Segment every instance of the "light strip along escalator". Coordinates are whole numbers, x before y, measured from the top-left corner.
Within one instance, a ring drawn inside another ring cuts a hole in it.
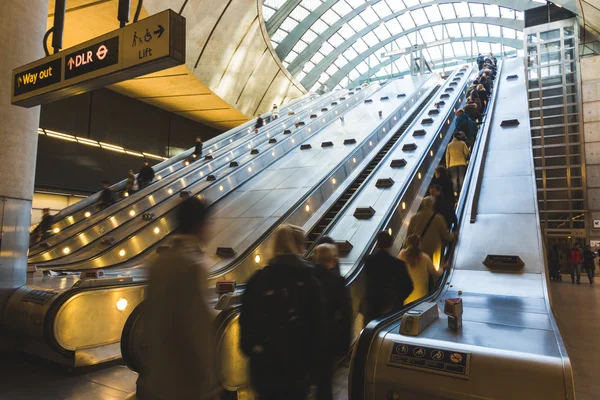
[[[310,254],[314,246],[335,217],[344,207],[364,182],[376,168],[382,160],[393,147],[420,114],[430,101],[438,92],[440,85],[437,85],[426,98],[422,100],[419,106],[413,111],[405,122],[383,147],[346,190],[306,235],[307,247],[307,255]]]

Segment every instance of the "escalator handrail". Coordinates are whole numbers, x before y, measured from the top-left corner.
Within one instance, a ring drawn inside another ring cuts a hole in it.
[[[407,305],[398,310],[369,322],[360,334],[355,347],[351,361],[349,377],[349,387],[348,394],[350,400],[363,400],[365,393],[365,381],[367,360],[372,343],[383,328],[399,320],[404,313],[416,305],[437,299],[445,287],[452,269],[446,269],[436,283],[433,290],[428,296]],[[474,172],[474,163],[470,163],[464,178],[463,194],[459,199],[457,207],[457,223],[451,228],[456,232],[465,215],[468,198],[467,194],[469,190]],[[478,160],[482,138],[490,133],[482,128],[475,141],[472,154],[478,154]],[[454,260],[456,241],[446,246],[443,257],[444,261]],[[494,100],[498,91],[495,88],[492,94],[493,98],[488,104],[486,110],[485,125],[486,127],[493,113]],[[497,80],[501,76],[502,62],[500,62],[497,72]],[[353,380],[353,371],[359,371]]]

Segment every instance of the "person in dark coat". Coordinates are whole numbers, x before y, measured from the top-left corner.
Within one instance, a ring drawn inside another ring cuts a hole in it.
[[[321,286],[325,302],[326,338],[323,343],[321,354],[323,359],[319,376],[317,380],[317,400],[333,400],[333,389],[332,382],[335,364],[348,353],[351,342],[352,308],[344,277],[340,276],[336,269],[338,265],[338,255],[337,246],[330,244],[321,244],[315,248],[312,259],[315,266],[315,275]]]
[[[239,321],[241,349],[249,358],[250,380],[253,388],[258,394],[259,399],[277,399],[306,400],[311,382],[319,374],[319,363],[322,359],[321,351],[325,337],[324,302],[321,288],[315,276],[314,268],[302,258],[302,251],[298,246],[293,228],[288,225],[278,227],[273,239],[273,257],[263,269],[256,272],[249,280],[244,293]]]
[[[257,115],[257,117],[254,129],[257,134],[258,132],[258,131],[263,125],[264,127],[264,119],[259,115]]]
[[[478,67],[479,71],[480,70],[483,68],[484,62],[484,56],[481,54],[479,54],[476,60]]]
[[[594,260],[596,256],[592,250],[591,251],[591,246],[587,245],[583,253],[583,267],[586,271],[590,285],[594,283],[595,270],[595,264]]]
[[[110,188],[110,183],[107,181],[103,181],[103,189],[100,195],[99,205],[99,209],[103,209],[115,203],[114,196],[114,194]]]
[[[560,270],[563,259],[562,253],[560,252],[558,244],[554,244],[552,248],[548,253],[547,257],[549,273],[551,281],[558,281],[562,280]]]
[[[199,159],[202,157],[203,143],[200,137],[196,137],[195,149],[193,154],[194,158]]]
[[[435,198],[434,211],[439,214],[443,216],[449,230],[457,221],[457,217],[454,208],[454,206],[449,204],[449,202],[445,199],[440,186],[435,184],[432,184],[429,189],[429,195]]]
[[[327,235],[323,235],[319,241],[319,244],[328,244],[336,246],[336,250],[337,246],[334,240],[334,239]],[[335,260],[336,261],[336,265],[333,270],[333,272],[335,272],[339,275],[341,275],[341,272],[339,264],[339,259],[337,256]]]
[[[484,73],[481,78],[479,82],[485,89],[488,98],[491,92],[491,82],[487,77],[487,73]]]
[[[50,213],[49,207],[42,210],[42,218],[37,228],[37,232],[38,240],[45,240],[52,235],[52,226],[54,222],[54,217]]]
[[[406,266],[404,262],[391,255],[391,251],[393,240],[390,234],[386,232],[379,232],[377,239],[377,248],[375,252],[368,257],[365,264],[366,282],[366,288],[365,303],[363,311],[365,324],[372,320],[385,314],[398,309],[403,306],[405,299],[409,296],[413,289],[413,284]]]
[[[488,100],[488,96],[484,86],[480,84],[479,84],[476,89],[477,89],[479,99],[480,99],[481,104],[480,113],[484,113],[485,110],[487,105]]]
[[[434,176],[431,183],[433,185],[437,185],[441,187],[443,196],[446,201],[453,207],[455,206],[456,200],[454,193],[453,185],[452,180],[446,168],[442,166],[436,168]]]
[[[140,170],[137,177],[140,190],[145,188],[145,187],[149,186],[153,179],[154,179],[155,173],[152,167],[150,167],[148,161],[144,161],[143,166]]]
[[[464,109],[466,114],[468,115],[471,120],[471,121],[476,122],[481,118],[481,114],[480,114],[478,105],[474,102],[470,100],[468,100],[466,105]],[[473,91],[473,93],[478,93],[475,91]]]

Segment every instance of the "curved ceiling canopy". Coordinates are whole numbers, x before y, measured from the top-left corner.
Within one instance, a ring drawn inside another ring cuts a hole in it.
[[[427,61],[437,66],[456,64],[458,60],[492,52],[496,54],[517,52],[522,49],[523,11],[544,4],[546,0],[489,0],[482,2],[462,2],[455,0],[263,0],[263,14],[272,44],[284,65],[305,88],[315,90],[326,84],[329,88],[351,85],[363,79],[401,73],[409,70],[410,56],[406,54],[390,58],[382,57],[382,53],[423,44],[431,44],[423,52]]]

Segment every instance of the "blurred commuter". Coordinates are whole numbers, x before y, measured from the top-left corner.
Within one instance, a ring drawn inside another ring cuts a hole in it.
[[[110,183],[107,181],[103,181],[103,189],[100,194],[100,198],[98,203],[98,207],[99,209],[103,209],[115,203],[114,194],[112,190],[110,188]]]
[[[465,132],[468,143],[473,143],[476,135],[476,126],[474,122],[469,117],[465,112],[464,109],[458,109],[455,114],[456,115],[454,128],[454,132]]]
[[[352,310],[350,298],[345,285],[345,279],[339,275],[338,260],[338,251],[336,246],[331,244],[320,244],[315,248],[312,259],[315,266],[315,275],[321,285],[325,303],[325,319],[326,325],[325,329],[326,337],[321,351],[322,359],[320,363],[321,368],[317,382],[317,400],[333,400],[333,393],[332,380],[336,363],[347,354],[351,343]]]
[[[478,95],[481,102],[481,112],[483,113],[486,108],[488,100],[488,96],[486,91],[483,85],[479,84],[478,83],[477,89]]]
[[[336,246],[337,250],[337,246],[334,240],[334,239],[327,235],[323,235],[319,241],[319,244],[328,244]],[[339,257],[336,257],[336,267],[335,265],[334,271],[341,275],[341,272],[339,264]]]
[[[469,149],[464,141],[460,140],[461,132],[457,132],[452,140],[447,147],[446,154],[446,165],[452,177],[453,187],[457,197],[459,196],[463,183],[466,172],[469,155]]]
[[[244,294],[239,322],[240,326],[241,349],[250,359],[250,378],[252,386],[258,394],[259,399],[286,399],[295,400],[306,399],[312,379],[317,376],[325,330],[324,311],[324,301],[319,283],[314,277],[314,268],[302,258],[303,251],[298,246],[298,235],[291,226],[283,225],[278,228],[274,235],[272,246],[273,257],[265,268],[256,272],[249,280]]]
[[[363,310],[365,325],[370,321],[397,309],[403,306],[405,300],[413,290],[413,285],[404,262],[391,255],[393,240],[390,234],[386,232],[379,232],[377,239],[376,251],[367,258],[365,265],[366,283],[365,288],[366,292],[365,297],[365,302]]]
[[[560,270],[563,258],[563,256],[559,249],[558,243],[553,245],[552,249],[548,252],[547,261],[548,259],[548,265],[550,280],[558,281],[562,281],[561,273]]]
[[[442,166],[436,168],[434,176],[431,183],[433,185],[438,185],[441,187],[444,198],[453,208],[456,202],[452,180],[446,168]]]
[[[487,73],[484,73],[478,83],[484,86],[488,98],[491,92],[491,82],[487,77]]]
[[[484,56],[480,53],[479,53],[477,58],[476,61],[479,70],[482,70],[484,63]]]
[[[435,200],[434,210],[438,213],[442,215],[448,227],[451,228],[457,222],[457,218],[456,214],[454,210],[454,204],[450,204],[444,197],[442,192],[442,188],[438,185],[432,184],[429,189],[429,195],[433,197]]]
[[[51,236],[52,232],[52,226],[54,222],[54,217],[50,213],[49,207],[42,210],[42,218],[37,228],[37,236],[36,234],[38,240],[45,240]]]
[[[406,263],[414,288],[409,297],[405,300],[404,304],[408,304],[424,297],[429,293],[429,285],[430,277],[438,278],[442,274],[443,268],[435,268],[431,259],[427,254],[422,251],[421,246],[421,241],[418,235],[411,235],[406,240],[406,247],[399,253],[399,258]]]
[[[155,176],[155,173],[152,167],[150,167],[148,161],[144,161],[143,166],[138,173],[138,177],[137,178],[140,190],[145,188],[150,185]]]
[[[133,170],[130,169],[128,172],[128,175],[126,183],[125,192],[129,195],[130,195],[136,192],[139,188],[139,186]]]
[[[195,147],[193,155],[195,159],[200,159],[202,156],[203,147],[203,143],[200,137],[196,137],[195,143]]]
[[[432,260],[434,266],[439,267],[444,244],[455,239],[456,235],[451,233],[442,215],[436,212],[434,208],[435,204],[435,199],[431,197],[425,197],[422,201],[418,212],[410,219],[407,231],[407,238],[412,235],[417,235],[421,240],[421,248]],[[406,240],[402,248],[407,248],[409,243]]]
[[[583,255],[579,243],[575,243],[573,247],[568,254],[567,261],[569,265],[570,274],[571,274],[572,283],[575,283],[575,276],[577,284],[580,284],[580,279],[581,271],[583,260]]]
[[[259,129],[264,126],[264,119],[260,116],[262,115],[257,115],[257,117],[256,122],[254,127],[255,133],[258,133]]]
[[[471,120],[473,122],[478,122],[481,117],[481,115],[479,111],[479,106],[474,102],[470,100],[468,100],[464,110],[467,115]],[[473,93],[478,93],[475,91],[473,91]],[[474,136],[473,134],[473,140],[474,138],[475,134]]]
[[[214,364],[211,310],[207,304],[206,274],[203,253],[200,246],[206,235],[205,230],[208,215],[206,205],[193,196],[180,205],[178,214],[180,233],[171,239],[168,251],[162,252],[149,266],[149,283],[146,301],[146,323],[144,331],[146,335],[147,345],[144,354],[147,359],[138,379],[138,398],[157,400],[186,399],[215,399],[220,389]]]
[[[467,104],[470,101],[476,104],[477,106],[477,108],[478,112],[481,108],[481,100],[479,94],[477,90],[477,85],[473,85],[475,86],[473,91],[472,91],[467,100]]]
[[[596,258],[595,253],[591,250],[591,246],[587,245],[583,253],[583,267],[586,271],[590,285],[594,283],[595,270],[595,263],[594,259]]]
[[[271,120],[273,121],[279,118],[279,110],[277,104],[273,104],[273,107],[271,111]]]

